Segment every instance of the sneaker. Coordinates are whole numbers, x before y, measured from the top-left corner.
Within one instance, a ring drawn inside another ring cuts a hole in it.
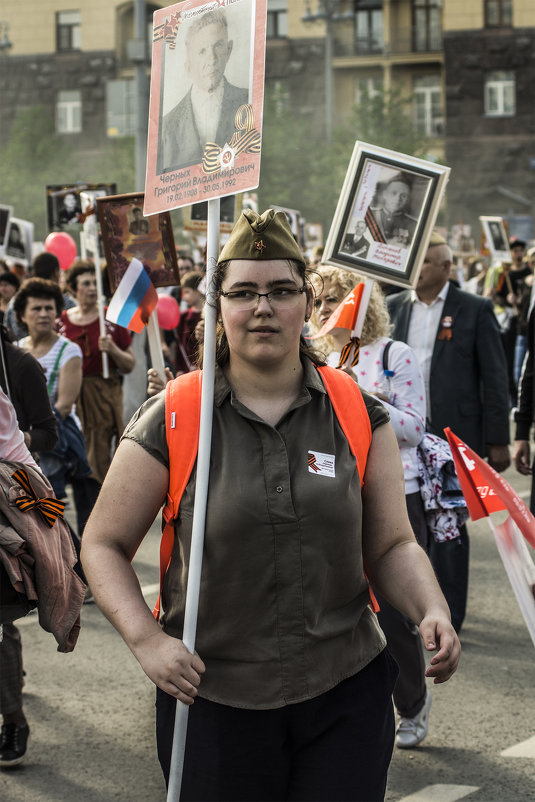
[[[429,714],[432,700],[431,695],[427,690],[424,704],[420,712],[413,718],[409,718],[401,717],[396,732],[396,744],[399,748],[406,749],[415,747],[423,741],[428,734],[429,720]]]
[[[0,738],[0,768],[10,767],[20,764],[24,759],[26,752],[29,733],[29,727],[27,724],[20,726],[13,724],[3,724],[1,729]]]

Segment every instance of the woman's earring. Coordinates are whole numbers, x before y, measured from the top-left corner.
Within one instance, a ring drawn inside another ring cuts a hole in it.
[[[310,319],[310,315],[306,315],[305,318],[305,322],[308,322]]]

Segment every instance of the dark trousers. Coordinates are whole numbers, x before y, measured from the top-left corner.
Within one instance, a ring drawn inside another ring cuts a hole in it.
[[[195,800],[241,802],[280,801],[285,800],[373,802],[384,799],[387,775],[393,747],[394,723],[391,695],[397,672],[396,665],[385,649],[379,656],[357,674],[317,698],[271,710],[238,709],[199,698],[190,707],[181,795],[182,802]],[[158,754],[167,784],[170,764],[175,711],[175,700],[157,688],[157,732]]]
[[[394,690],[393,697],[396,708],[402,717],[412,718],[418,714],[424,705],[426,694],[425,672],[426,666],[421,639],[418,629],[413,622],[390,605],[383,597],[376,593],[380,608],[378,619],[387,639],[388,649],[398,664],[399,674]],[[428,546],[428,532],[423,504],[420,492],[406,495],[406,502],[410,522],[416,538],[421,547],[426,551]]]
[[[469,544],[467,528],[464,524],[460,529],[460,537],[454,540],[437,543],[433,538],[430,539],[429,556],[439,583],[450,609],[452,624],[458,634],[465,618],[468,589],[469,563]]]

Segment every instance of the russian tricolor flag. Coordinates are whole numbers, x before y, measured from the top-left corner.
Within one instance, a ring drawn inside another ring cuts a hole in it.
[[[148,321],[151,314],[157,305],[158,295],[149,277],[140,260],[133,258],[122,278],[109,304],[106,316],[107,320],[137,333],[141,332]]]

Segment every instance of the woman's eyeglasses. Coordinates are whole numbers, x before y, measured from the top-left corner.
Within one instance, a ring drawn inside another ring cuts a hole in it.
[[[239,290],[226,292],[220,291],[220,296],[224,297],[232,306],[238,309],[248,310],[256,308],[262,297],[265,297],[270,305],[274,309],[280,309],[289,308],[295,305],[300,295],[306,291],[306,285],[298,289],[277,288],[266,293],[261,293],[250,290]]]

